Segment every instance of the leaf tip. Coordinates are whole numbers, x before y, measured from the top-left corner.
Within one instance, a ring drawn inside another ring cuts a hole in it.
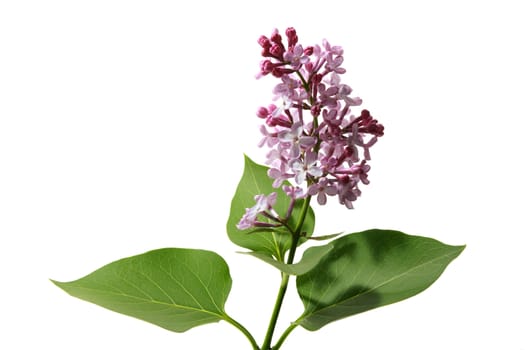
[[[459,254],[465,250],[467,246],[466,244],[462,244],[464,245],[459,245],[455,247],[457,248],[459,253],[457,254]]]
[[[67,282],[61,282],[50,278],[50,279],[48,280],[56,286],[62,289],[63,289],[63,285]]]

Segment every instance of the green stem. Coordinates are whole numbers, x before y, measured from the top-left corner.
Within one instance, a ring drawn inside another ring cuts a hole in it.
[[[252,346],[253,350],[260,350],[254,338],[248,330],[238,322],[233,319],[229,316],[225,314],[225,321],[226,321],[231,324],[242,332],[250,342]]]
[[[300,79],[302,83],[303,87],[306,91],[307,91],[311,90],[309,89],[309,85],[308,83],[303,76],[299,71],[296,71],[296,72]]]
[[[288,285],[290,275],[283,272],[280,286],[267,331],[261,350],[271,350],[270,346],[277,321]],[[295,254],[301,235],[301,231],[308,209],[311,197],[307,196],[301,209],[299,220],[295,229],[292,233],[292,241],[286,264],[292,264],[294,259]]]
[[[289,280],[290,275],[282,272],[282,278],[275,304],[269,324],[267,331],[261,350],[271,350],[270,346],[274,331],[287,288]],[[290,254],[287,263],[291,263],[288,261],[293,261],[293,254],[297,245],[298,239],[294,237],[295,245],[292,241],[292,246],[290,250]],[[292,260],[289,258],[292,257]]]
[[[310,194],[305,199],[303,206],[301,209],[299,220],[295,229],[293,233],[294,236],[300,236],[302,228],[303,225],[307,214],[311,198]],[[289,263],[293,263],[293,255],[292,257],[292,262]]]
[[[281,346],[290,333],[298,326],[298,323],[292,323],[283,333],[277,342],[272,348],[272,350],[276,350],[280,349]]]

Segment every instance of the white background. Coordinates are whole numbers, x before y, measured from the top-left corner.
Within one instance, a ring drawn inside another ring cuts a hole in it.
[[[234,253],[239,249],[226,238],[225,227],[230,201],[242,170],[243,152],[262,163],[264,153],[257,148],[259,121],[254,114],[258,106],[270,103],[274,79],[254,80],[260,59],[257,37],[294,25],[303,45],[320,43],[322,38],[345,48],[345,80],[386,128],[386,134],[372,150],[371,182],[351,212],[334,204],[317,209],[317,234],[381,227],[430,236],[450,244],[468,244],[464,252],[427,291],[411,299],[340,321],[313,333],[298,328],[289,338],[283,349],[507,349],[524,350],[524,299],[523,150],[525,56],[523,49],[525,27],[519,1],[258,1],[20,1],[0,1],[0,312],[2,349],[249,349],[247,341],[234,328],[223,322],[176,334],[70,297],[50,283],[48,278],[66,281],[78,278],[111,261],[165,246],[214,249],[228,261],[234,282],[226,310],[262,339],[279,281],[278,273],[255,259]],[[301,305],[291,288],[277,333],[301,313]]]

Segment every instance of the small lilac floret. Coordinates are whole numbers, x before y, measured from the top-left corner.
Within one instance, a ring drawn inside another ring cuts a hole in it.
[[[286,185],[282,187],[287,196],[294,200],[303,198],[307,195],[303,188],[296,186],[288,186]]]
[[[256,203],[252,208],[247,208],[245,213],[237,225],[236,225],[238,229],[243,230],[254,226],[257,222],[257,216],[262,213],[270,211],[275,204],[277,196],[277,192],[273,192],[267,196],[260,194],[254,197]]]
[[[263,138],[261,140],[258,145],[260,147],[264,146],[265,144],[269,146],[267,147],[272,147],[279,142],[279,140],[276,133],[270,133],[265,126],[266,125],[261,125],[260,128],[261,134],[263,134]]]
[[[337,187],[332,184],[327,178],[321,178],[318,183],[316,183],[310,186],[307,193],[312,196],[317,195],[317,200],[320,205],[325,205],[327,201],[327,195],[332,196],[338,194]]]
[[[285,148],[290,148],[290,158],[294,159],[298,158],[301,154],[301,150],[305,150],[310,148],[314,146],[317,140],[314,137],[305,135],[303,133],[303,123],[298,122],[293,124],[290,130],[284,130],[280,132],[278,136],[280,141]]]
[[[296,159],[292,161],[291,166],[292,170],[295,175],[295,180],[299,185],[303,183],[308,175],[314,178],[316,178],[322,175],[322,171],[319,167],[315,165],[317,161],[317,155],[313,152],[307,152],[305,156],[304,160]]]
[[[298,93],[297,89],[300,87],[300,83],[298,80],[291,78],[288,74],[281,77],[282,82],[278,84],[274,87],[273,92],[276,96],[276,98],[283,97],[290,101],[298,99]]]
[[[303,65],[309,62],[309,57],[305,54],[304,53],[302,45],[298,45],[294,47],[293,51],[287,51],[283,56],[284,60],[288,62],[292,69],[298,69]]]
[[[269,177],[274,179],[274,181],[272,185],[274,188],[280,188],[284,181],[285,181],[293,177],[293,174],[288,173],[288,169],[287,168],[286,163],[282,162],[278,168],[276,167],[270,168],[268,171],[268,175]]]

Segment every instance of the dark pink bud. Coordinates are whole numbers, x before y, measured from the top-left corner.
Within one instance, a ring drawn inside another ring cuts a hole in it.
[[[274,116],[269,116],[266,120],[266,124],[269,126],[274,127],[278,125],[277,118],[273,117]]]
[[[343,160],[344,158],[353,159],[354,155],[356,151],[357,150],[353,147],[346,146],[344,149],[344,155]]]
[[[261,52],[261,56],[266,57],[272,57],[272,55],[270,53],[268,48],[264,48]]]
[[[284,75],[286,74],[286,73],[283,68],[274,68],[272,71],[272,75],[278,78],[280,78]]]
[[[281,60],[283,55],[285,51],[285,50],[283,46],[279,44],[274,44],[270,47],[269,51],[274,57],[281,58]]]
[[[282,115],[276,116],[269,116],[266,120],[267,125],[272,126],[272,127],[279,126],[289,128],[291,128],[292,124],[285,116],[281,114]]]
[[[311,78],[312,84],[317,85],[322,81],[323,76],[320,74],[316,74]]]
[[[384,135],[384,126],[382,124],[378,124],[376,120],[376,124],[377,123],[371,131],[370,133],[376,136],[380,136],[379,137]]]
[[[340,186],[344,187],[349,185],[351,184],[351,180],[350,176],[346,175],[339,176],[338,178]]]
[[[304,49],[304,54],[308,56],[312,55],[314,51],[314,48],[311,46],[309,46]]]
[[[269,48],[271,46],[271,42],[270,41],[266,36],[262,35],[258,40],[259,45],[264,48]]]
[[[372,117],[369,111],[365,109],[362,109],[360,118],[362,118],[358,125],[359,125],[359,131],[362,132],[371,134],[377,136],[384,136],[384,126],[378,123],[378,121]]]
[[[357,124],[359,133],[366,133],[371,134],[375,136],[379,136],[379,137],[384,135],[384,126],[378,123],[378,121],[372,117],[369,111],[365,109],[361,110],[361,115],[350,123],[350,125],[345,128],[345,132],[351,130],[354,125]]]
[[[307,62],[304,66],[307,72],[311,73],[313,70],[314,66],[312,62]]]
[[[320,115],[321,111],[321,106],[318,104],[316,104],[311,107],[311,112],[312,116],[316,117]]]
[[[288,47],[289,49],[295,47],[298,41],[298,37],[294,28],[292,27],[286,29],[286,34],[288,41]]]
[[[276,77],[280,78],[284,75],[290,74],[295,72],[293,69],[287,68],[278,67],[277,65],[274,65],[274,69],[272,71],[272,75],[274,75]]]
[[[271,73],[275,66],[270,60],[265,60],[260,63],[261,72],[264,75]]]
[[[277,43],[282,45],[282,38],[280,34],[279,34],[277,30],[275,30],[273,34],[272,34],[270,39],[271,39],[272,42]]]
[[[268,109],[264,107],[260,107],[257,111],[256,113],[257,117],[264,119],[268,117],[269,113]]]

